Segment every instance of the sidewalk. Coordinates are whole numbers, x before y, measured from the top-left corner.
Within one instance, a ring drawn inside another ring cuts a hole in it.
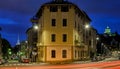
[[[92,60],[84,61],[76,61],[72,63],[75,64],[73,63],[78,64],[87,63],[100,62],[107,62],[111,61],[120,60],[116,57],[112,57],[108,58],[103,59],[105,60],[95,61],[90,61]]]
[[[109,57],[111,58],[107,58],[103,61],[112,61],[119,60],[118,57]]]
[[[89,63],[92,61],[90,60],[86,60],[88,61],[76,61],[72,63],[74,64],[78,64]]]
[[[16,63],[12,64],[10,63],[6,63],[8,64],[4,64],[0,65],[0,67],[7,66],[30,66],[43,65],[49,65],[46,63]]]

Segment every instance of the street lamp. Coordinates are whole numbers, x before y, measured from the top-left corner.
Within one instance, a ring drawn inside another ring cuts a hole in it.
[[[86,42],[86,34],[87,36],[86,32],[88,32],[86,30],[90,28],[90,26],[91,25],[87,24],[85,25],[85,44]]]
[[[26,45],[26,53],[27,51],[26,57],[28,58],[29,51],[28,53],[27,50],[28,52],[28,41],[25,41]]]
[[[32,62],[36,62],[37,49],[37,45],[36,47],[37,43],[36,45],[37,41],[38,35],[37,37],[38,33],[38,28],[39,30],[38,24],[34,23],[33,26],[34,31],[33,29],[34,32],[35,30],[35,34],[33,34],[37,36],[36,37],[35,36],[36,40],[34,40],[34,44],[35,43],[32,47],[31,51],[29,51],[33,54],[31,55],[32,59],[31,57]]]
[[[38,25],[35,24],[33,27],[35,30],[38,30]]]
[[[88,25],[87,23],[85,26],[84,24],[85,34],[84,38],[85,40],[85,45],[87,45],[87,40],[86,42],[87,38],[86,36],[87,36],[89,32],[89,30],[87,34],[87,31],[90,27],[89,23]],[[90,54],[90,50],[88,45],[88,57]]]
[[[99,38],[99,37],[97,37],[96,39],[98,42]]]
[[[87,29],[91,27],[89,26],[91,25],[87,24],[85,25],[85,29]]]

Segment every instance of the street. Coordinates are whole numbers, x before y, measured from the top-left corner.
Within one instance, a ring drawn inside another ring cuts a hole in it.
[[[33,64],[29,65],[31,64],[21,65],[15,65],[11,66],[13,65],[9,66],[0,66],[0,69],[120,69],[120,60],[116,60],[118,61],[111,61],[97,62],[93,62],[81,63],[77,63],[63,64],[55,64],[57,65],[49,64]]]

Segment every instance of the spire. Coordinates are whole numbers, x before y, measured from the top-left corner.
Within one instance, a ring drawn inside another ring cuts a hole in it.
[[[20,45],[19,34],[18,37],[16,45]]]

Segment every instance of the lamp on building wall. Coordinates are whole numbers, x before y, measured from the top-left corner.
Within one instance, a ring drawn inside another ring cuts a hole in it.
[[[33,48],[31,52],[32,53],[31,58],[32,56],[31,60],[32,62],[36,62],[37,50],[38,49],[36,45],[34,46],[33,47]],[[37,32],[35,33],[38,33],[38,28],[39,30],[38,24],[34,23],[33,26],[33,30]],[[37,39],[36,42],[37,44]],[[38,38],[38,37],[37,36],[37,38]],[[34,41],[35,41],[35,40],[34,39]]]
[[[85,25],[85,29],[87,29],[91,27],[89,26],[91,25],[87,24]]]
[[[25,41],[26,45],[26,53],[27,51],[26,57],[27,59],[29,55],[29,52],[28,53],[27,50],[28,52],[29,50],[27,49],[29,49],[28,45],[28,41],[27,40]]]
[[[96,40],[99,41],[99,37],[97,37]]]
[[[89,23],[88,25],[87,23],[84,27],[85,29],[85,44],[86,42],[86,38],[87,40],[86,35],[87,35],[86,32],[87,32],[86,29],[87,31],[90,27]]]
[[[84,25],[85,32],[85,36],[84,35],[85,41],[85,45],[87,45],[87,41],[88,37],[87,39],[86,35],[87,37],[89,32],[88,30],[88,33],[86,33],[88,29],[89,30],[90,26],[91,25],[88,24]],[[90,50],[88,45],[88,57],[90,54]],[[84,59],[85,59],[85,58],[84,57]]]
[[[33,28],[36,30],[38,30],[38,25],[36,24],[32,26],[34,27]]]

